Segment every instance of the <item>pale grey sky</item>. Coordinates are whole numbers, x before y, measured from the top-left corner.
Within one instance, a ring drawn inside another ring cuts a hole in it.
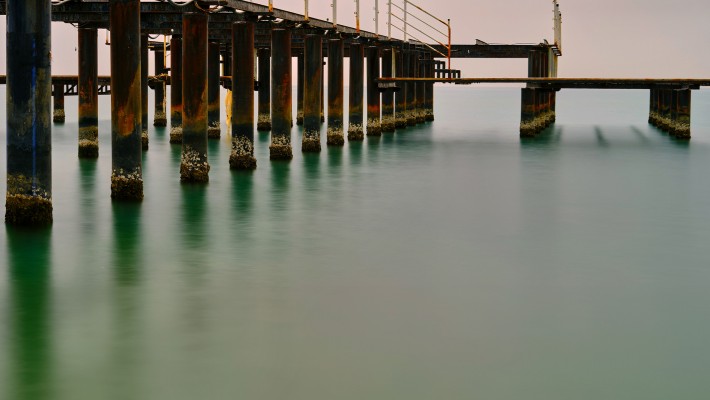
[[[560,62],[559,75],[563,77],[657,77],[710,78],[710,53],[707,49],[710,36],[710,0],[686,0],[682,2],[663,0],[560,0],[563,17],[563,38],[564,54]],[[501,0],[487,1],[457,0],[418,0],[414,2],[428,9],[441,18],[451,18],[454,43],[473,43],[477,38],[490,43],[531,43],[553,38],[552,0]],[[53,33],[53,74],[77,74],[76,31],[70,25],[55,23]],[[517,77],[526,75],[526,62],[522,60],[456,60],[453,67],[463,69],[465,76],[504,76]],[[354,0],[338,0],[338,23],[354,25]],[[374,32],[374,0],[361,0],[361,27]],[[331,0],[310,0],[311,17],[332,18]],[[104,44],[104,31],[100,31],[100,74],[109,74],[109,49]],[[302,12],[304,0],[273,0],[275,7]],[[386,33],[387,0],[379,0],[380,18],[380,33]],[[0,54],[0,73],[5,73],[5,53]],[[0,17],[0,29],[5,30],[5,19]],[[0,43],[5,44],[5,35],[0,35]],[[254,1],[266,5],[266,0]]]

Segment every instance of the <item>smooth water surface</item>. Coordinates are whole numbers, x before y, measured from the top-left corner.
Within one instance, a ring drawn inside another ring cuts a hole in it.
[[[168,145],[168,131],[150,128],[150,150],[144,153],[145,201],[141,204],[111,203],[109,97],[101,96],[100,160],[78,160],[76,98],[67,98],[67,124],[54,126],[53,175],[54,224],[50,229],[29,231],[0,227],[0,398],[5,399],[550,399],[699,399],[710,394],[710,320],[706,309],[710,301],[710,91],[694,92],[693,141],[679,143],[647,124],[647,91],[562,91],[558,97],[558,123],[535,140],[518,138],[520,89],[436,88],[436,122],[312,155],[301,155],[299,127],[293,129],[295,159],[289,163],[268,161],[269,134],[256,135],[257,170],[252,173],[229,172],[230,145],[224,123],[222,140],[209,142],[210,183],[204,187],[179,184],[180,147]],[[0,162],[0,193],[5,193],[5,147]],[[5,141],[3,116],[0,141]]]

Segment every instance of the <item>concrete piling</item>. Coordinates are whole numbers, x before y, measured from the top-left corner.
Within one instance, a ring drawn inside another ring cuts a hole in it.
[[[65,101],[64,84],[60,83],[54,83],[53,86],[53,123],[65,123]]]
[[[395,129],[402,129],[407,127],[407,113],[406,108],[407,90],[408,84],[400,82],[399,85],[400,90],[395,93],[395,101],[396,105],[395,114]],[[406,61],[405,52],[401,49],[395,49],[395,75],[398,77],[405,77],[408,69],[405,63]]]
[[[257,50],[258,62],[258,79],[259,83],[258,94],[258,109],[257,130],[262,131],[270,131],[272,128],[271,118],[270,89],[271,80],[270,76],[271,62],[271,54],[269,48],[261,48]]]
[[[51,0],[7,0],[7,29],[6,38],[7,86],[6,95],[7,117],[7,185],[5,221],[8,225],[46,225],[52,223],[51,148],[51,102],[52,92],[51,69]]]
[[[292,122],[292,110],[291,37],[290,29],[273,29],[271,40],[271,109],[272,113],[271,124],[272,136],[271,134],[270,160],[292,160],[291,132]]]
[[[548,89],[531,88],[529,84],[528,87],[522,90],[521,101],[521,114],[520,133],[521,137],[533,137],[542,131],[555,121],[554,107],[556,94]],[[538,50],[534,50],[530,52],[528,60],[528,77],[548,77],[550,73],[549,60],[549,55],[546,51]]]
[[[331,39],[328,43],[328,109],[327,144],[334,146],[344,146],[343,117],[344,111],[343,97],[344,93],[343,74],[343,68],[344,46],[342,39]]]
[[[171,102],[170,106],[171,110],[170,118],[171,126],[170,137],[169,141],[173,144],[180,144],[182,140],[183,129],[182,124],[183,103],[182,84],[183,77],[182,54],[182,37],[172,36],[170,48],[171,52]]]
[[[237,22],[232,25],[232,53],[234,57],[231,74],[232,80],[231,126],[232,146],[229,162],[231,169],[246,170],[256,169],[257,162],[254,156],[254,29],[254,22]]]
[[[296,124],[300,126],[304,124],[304,80],[305,60],[304,53],[297,54],[297,105]]]
[[[424,117],[425,121],[434,121],[434,82],[426,82],[424,85]],[[434,73],[433,69],[434,67],[432,55],[431,53],[427,53],[426,62],[424,65],[425,67],[425,72],[424,76],[428,78],[434,78]]]
[[[141,134],[142,146],[142,150],[147,151],[149,146],[148,127],[148,95],[149,89],[148,85],[149,67],[149,48],[148,50],[149,41],[148,34],[141,34],[141,126],[142,130]]]
[[[684,88],[676,91],[677,101],[677,118],[675,124],[675,136],[679,139],[691,139],[691,98],[692,90]]]
[[[141,126],[141,78],[140,0],[115,0],[110,2],[111,52],[111,89],[112,162],[111,195],[112,199],[135,201],[142,200],[143,196]]]
[[[416,86],[414,82],[405,82],[406,90],[406,103],[405,108],[406,112],[407,126],[412,126],[416,125]],[[414,51],[407,50],[405,54],[406,77],[415,77],[416,66],[417,58]]]
[[[364,139],[363,122],[363,117],[364,85],[363,81],[364,75],[364,48],[362,44],[358,43],[350,43],[350,49],[349,96],[349,114],[348,141],[360,141]]]
[[[97,44],[97,30],[92,28],[78,28],[78,117],[79,121],[78,144],[78,157],[83,158],[97,158],[99,153],[98,130],[98,67]]]
[[[154,120],[153,125],[157,127],[165,127],[167,123],[165,106],[166,104],[166,83],[162,80],[160,80],[154,84]],[[165,74],[165,53],[163,49],[155,49],[154,54],[154,66],[155,76],[160,76]]]
[[[655,126],[657,123],[658,114],[657,116],[657,106],[658,106],[657,102],[658,90],[656,89],[650,89],[649,92],[650,96],[649,101],[649,112],[648,123]]]
[[[535,89],[527,88],[523,88],[521,91],[521,112],[520,135],[522,137],[534,137],[538,132],[538,128],[535,121],[536,116],[535,109],[535,103],[534,99],[536,95]]]
[[[381,128],[382,132],[395,132],[394,100],[394,91],[390,89],[382,92],[382,111]],[[382,50],[382,77],[387,78],[393,77],[393,49],[388,47]]]
[[[220,42],[209,42],[208,47],[208,92],[207,96],[208,106],[208,138],[219,139],[221,135],[221,115],[220,111],[221,106],[220,93]]]
[[[302,152],[317,152],[321,151],[320,135],[320,113],[321,105],[320,90],[322,77],[321,73],[322,69],[322,40],[320,35],[306,35],[305,39],[304,56],[303,109],[303,129]]]
[[[376,46],[369,46],[367,49],[367,136],[378,136],[382,134],[380,115],[380,94],[377,81],[380,77],[380,63],[379,48]]]
[[[417,124],[425,123],[425,114],[424,110],[425,96],[425,83],[420,81],[415,83],[416,96],[416,120]],[[416,73],[415,77],[421,78],[425,77],[425,72],[423,56],[422,52],[417,52]]]
[[[180,178],[182,182],[208,182],[210,168],[207,157],[207,132],[208,128],[207,113],[207,99],[208,85],[207,81],[208,57],[208,15],[204,13],[184,13],[183,18],[183,53],[191,55],[183,58],[183,74],[190,79],[183,79],[182,85],[183,99],[183,126],[182,149],[180,172]]]

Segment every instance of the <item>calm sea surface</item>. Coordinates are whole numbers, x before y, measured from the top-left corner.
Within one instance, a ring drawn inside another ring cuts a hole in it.
[[[140,205],[111,203],[109,97],[101,96],[100,160],[78,160],[76,97],[67,98],[67,124],[53,126],[53,175],[54,225],[49,230],[27,231],[0,226],[0,399],[641,399],[700,399],[710,394],[710,111],[710,91],[694,92],[693,139],[688,143],[675,141],[647,124],[648,91],[563,91],[558,97],[558,123],[535,140],[518,138],[520,90],[444,86],[436,89],[436,122],[304,157],[300,151],[300,128],[293,128],[294,158],[289,164],[268,161],[269,134],[256,135],[257,171],[237,174],[228,169],[230,146],[223,123],[223,140],[209,142],[210,182],[206,187],[179,184],[180,147],[168,145],[168,131],[150,128],[150,150],[144,154],[145,201]],[[0,204],[4,213],[6,151],[0,149]],[[0,109],[0,143],[5,143],[5,111]]]

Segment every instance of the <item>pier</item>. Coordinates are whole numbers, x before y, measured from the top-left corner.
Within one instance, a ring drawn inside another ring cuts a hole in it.
[[[691,90],[710,85],[710,80],[656,79],[557,79],[558,59],[562,56],[561,37],[562,13],[554,1],[554,40],[533,44],[451,44],[452,23],[408,0],[387,2],[386,32],[360,30],[359,1],[352,26],[338,23],[337,0],[333,0],[333,20],[309,18],[307,0],[301,14],[276,8],[271,0],[266,5],[238,0],[180,1],[98,0],[84,1],[0,0],[0,13],[8,17],[8,73],[0,81],[8,87],[8,179],[6,223],[21,225],[51,224],[51,117],[56,124],[65,121],[65,96],[77,96],[79,107],[78,157],[99,158],[98,95],[111,95],[111,198],[122,201],[139,201],[143,198],[142,151],[149,151],[149,87],[154,97],[153,126],[170,126],[169,143],[182,146],[180,181],[200,183],[209,182],[208,139],[221,137],[219,85],[230,90],[231,169],[255,169],[258,161],[254,158],[254,131],[270,132],[270,160],[290,160],[293,155],[291,132],[293,124],[303,125],[302,152],[321,152],[320,126],[325,121],[327,146],[342,146],[346,141],[361,141],[366,136],[379,136],[435,120],[434,84],[522,83],[520,136],[533,137],[555,121],[556,92],[565,89],[642,89],[650,91],[649,122],[681,139],[690,139]],[[77,25],[79,66],[76,76],[51,76],[51,21]],[[452,60],[464,58],[516,58],[528,60],[527,78],[466,78],[452,66]],[[97,76],[97,32],[100,28],[110,30],[111,76]],[[344,61],[349,62],[349,96],[344,101]],[[31,26],[25,23],[30,14],[40,21]],[[328,73],[327,96],[324,87],[324,63]],[[155,70],[147,70],[152,51]],[[293,60],[297,60],[296,77],[291,72]],[[166,86],[171,87],[169,107],[166,98]],[[293,101],[297,106],[295,118],[292,111]],[[150,41],[158,35],[165,41]]]

